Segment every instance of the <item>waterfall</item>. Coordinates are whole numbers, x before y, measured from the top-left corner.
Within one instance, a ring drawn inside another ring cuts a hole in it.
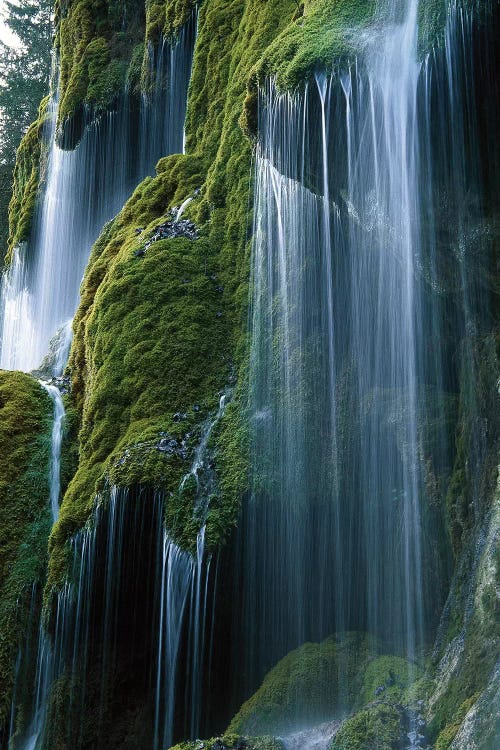
[[[115,705],[115,689],[124,680],[130,680],[130,706],[139,705],[144,712],[144,731],[140,745],[156,749],[168,747],[174,742],[174,735],[195,736],[199,730],[202,672],[205,655],[204,632],[210,625],[211,609],[207,608],[211,562],[204,550],[204,529],[200,530],[196,557],[183,551],[172,541],[164,529],[164,499],[159,495],[151,496],[144,492],[132,497],[127,491],[110,488],[108,499],[101,498],[86,528],[71,540],[73,564],[68,582],[56,598],[53,633],[49,635],[44,624],[40,624],[35,689],[32,693],[31,721],[25,735],[12,734],[10,747],[22,750],[51,747],[62,741],[78,748],[89,742],[89,719],[92,724],[93,747],[100,748],[105,736],[104,727],[120,718],[122,707]],[[68,703],[60,706],[56,700],[58,685],[67,692]]]
[[[478,231],[479,206],[468,215],[458,209],[467,203],[467,184],[481,200],[476,95],[472,87],[478,61],[472,53],[473,17],[458,4],[451,3],[443,46],[422,59],[418,57],[417,0],[404,3],[380,2],[372,26],[359,35],[357,59],[342,71],[317,76],[301,93],[279,94],[272,80],[260,89],[251,288],[250,415],[252,492],[242,511],[237,548],[238,582],[235,628],[248,653],[234,653],[236,690],[246,697],[283,654],[307,640],[319,640],[334,632],[363,629],[377,636],[384,650],[405,655],[410,664],[420,659],[436,624],[436,611],[443,599],[448,559],[441,511],[451,468],[450,416],[458,375],[453,349],[469,330],[487,326],[488,311],[477,280],[468,273],[466,243],[487,269],[490,238]],[[452,260],[439,242],[446,230],[457,251]],[[443,212],[443,195],[450,197]]]
[[[59,513],[59,504],[61,483],[60,478],[60,473],[61,451],[65,411],[61,393],[58,387],[54,385],[40,381],[41,384],[46,390],[54,404],[54,414],[52,431],[51,448],[50,483],[50,501],[53,523],[57,521]]]
[[[45,183],[35,212],[30,240],[15,249],[11,267],[4,276],[0,314],[1,339],[0,366],[5,369],[33,370],[39,366],[56,331],[73,317],[78,303],[80,284],[90,251],[104,224],[115,216],[140,180],[152,173],[159,158],[183,150],[185,114],[196,23],[194,17],[181,31],[175,43],[162,42],[157,54],[151,48],[150,57],[154,84],[151,96],[143,95],[139,113],[126,92],[114,110],[94,119],[91,111],[86,114],[87,122],[81,140],[73,151],[59,147],[56,137],[58,94],[50,102],[46,139],[50,143],[47,159]]]

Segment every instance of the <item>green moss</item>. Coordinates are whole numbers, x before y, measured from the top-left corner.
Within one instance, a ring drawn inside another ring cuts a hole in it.
[[[442,627],[445,634],[436,653],[436,659],[434,675],[435,683],[430,699],[430,732],[434,739],[440,738],[441,744],[451,740],[459,728],[461,719],[456,714],[457,706],[466,706],[486,692],[500,652],[500,626],[498,590],[500,586],[500,570],[498,550],[498,531],[500,520],[500,487],[493,493],[489,490],[489,477],[484,486],[484,491],[490,499],[491,507],[470,537],[460,556]],[[460,622],[460,629],[456,636],[450,624]],[[497,455],[496,448],[491,449]],[[498,476],[496,468],[493,473]]]
[[[373,18],[376,5],[375,0],[308,0],[304,5],[303,15],[294,18],[281,34],[277,36],[255,68],[253,75],[256,80],[262,81],[269,76],[275,76],[278,88],[292,90],[306,80],[317,70],[330,71],[334,65],[355,58],[360,29],[365,28]]]
[[[372,637],[361,633],[348,633],[330,637],[321,643],[307,643],[284,657],[267,675],[258,691],[241,707],[228,728],[229,732],[255,735],[264,734],[286,734],[298,726],[320,723],[341,715],[356,705],[362,692],[365,671],[378,646]]]
[[[90,107],[93,111],[98,112],[109,108],[117,97],[123,93],[127,80],[137,78],[137,66],[138,46],[142,42],[145,26],[144,8],[141,3],[127,0],[76,0],[69,4],[59,2],[56,9],[57,28],[56,43],[60,59],[60,99],[58,117],[60,131],[67,120],[80,116],[84,106]],[[72,137],[78,139],[79,129]]]
[[[388,703],[382,702],[367,707],[344,722],[335,737],[331,745],[331,750],[399,750],[404,730],[404,724],[402,718],[401,709]]]
[[[29,238],[36,202],[44,175],[47,151],[44,135],[46,131],[48,97],[40,103],[38,119],[29,128],[22,140],[17,152],[14,173],[12,198],[9,207],[9,236],[6,263],[11,263],[14,248]]]
[[[36,583],[41,588],[44,575],[47,555],[47,540],[50,528],[48,475],[52,413],[52,404],[46,393],[32,377],[16,372],[0,372],[0,727],[4,727],[9,717],[15,658],[20,645],[19,636],[28,632],[30,607],[34,606],[33,587]]]
[[[361,704],[369,703],[375,699],[377,689],[383,688],[383,699],[392,702],[404,703],[408,688],[417,680],[422,677],[422,670],[416,665],[411,665],[407,660],[397,656],[383,655],[373,660],[366,668],[361,699]]]
[[[158,0],[146,0],[146,40],[156,42],[162,36],[169,38],[173,37],[178,31],[188,20],[198,3],[197,0],[171,0],[168,2],[158,2]]]
[[[475,694],[465,701],[462,704],[454,713],[449,724],[442,730],[437,738],[434,746],[434,750],[447,750],[457,734],[466,715],[477,699],[479,695]]]

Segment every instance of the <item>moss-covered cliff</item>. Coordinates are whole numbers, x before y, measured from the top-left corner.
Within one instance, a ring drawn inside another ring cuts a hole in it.
[[[204,0],[198,11],[198,30],[188,104],[185,153],[163,158],[154,175],[143,181],[94,244],[83,282],[69,366],[72,388],[66,404],[73,429],[66,454],[78,457],[50,542],[48,593],[61,586],[68,572],[69,539],[90,519],[98,495],[104,498],[110,486],[161,492],[166,498],[166,526],[179,546],[193,552],[199,527],[206,522],[206,544],[212,551],[228,538],[247,488],[246,380],[247,354],[246,322],[248,299],[252,185],[252,142],[257,128],[257,84],[273,76],[281,89],[294,89],[319,70],[354,58],[360,34],[374,20],[375,0]],[[320,648],[309,644],[285,658],[235,717],[223,740],[208,741],[206,747],[242,747],[271,750],[281,746],[276,739],[243,740],[239,738],[290,730],[298,714],[294,679],[308,687],[307,720],[324,721],[337,711],[349,715],[332,747],[360,749],[374,734],[390,748],[407,727],[403,709],[417,697],[427,698],[430,729],[438,749],[463,748],[480,725],[486,750],[495,737],[493,685],[498,683],[499,496],[496,489],[498,445],[497,342],[489,335],[478,341],[464,341],[455,463],[447,500],[449,532],[455,555],[455,576],[426,680],[410,695],[405,661],[368,641],[363,634],[352,636],[357,658],[347,660],[346,694],[339,697],[336,684],[341,647],[334,637]],[[0,662],[2,686],[0,721],[7,720],[18,630],[26,630],[27,610],[14,605],[43,574],[49,521],[46,511],[50,401],[28,376],[0,374],[0,496],[0,528],[7,542],[0,555]],[[117,0],[58,0],[56,44],[60,57],[59,141],[69,148],[76,145],[87,117],[113,108],[127,86],[135,97],[148,85],[148,46],[174,36],[195,8],[191,0],[121,2]],[[11,212],[11,249],[27,238],[43,171],[44,105],[19,150]],[[206,512],[197,512],[194,483],[183,483],[203,435],[213,422],[208,448],[215,478]],[[445,2],[421,3],[421,47],[426,50],[442,33]],[[176,227],[176,207],[191,196],[183,216],[189,223],[186,233]],[[228,393],[228,406],[215,423],[221,393]],[[370,705],[381,684],[386,694],[380,704]],[[173,230],[170,238],[163,231],[168,223]]]
[[[8,730],[15,665],[18,650],[33,629],[36,638],[37,623],[36,614],[44,581],[47,557],[47,541],[51,523],[48,499],[49,495],[48,477],[49,471],[52,404],[47,394],[34,379],[21,373],[0,371],[0,743]]]
[[[106,229],[94,248],[82,289],[82,299],[75,323],[75,336],[70,363],[75,403],[81,416],[80,466],[64,500],[60,520],[51,538],[54,575],[61,565],[65,541],[87,520],[96,494],[108,481],[123,486],[150,485],[170,494],[166,522],[176,538],[187,548],[192,548],[201,520],[192,520],[193,499],[188,491],[179,494],[179,483],[187,471],[204,422],[216,411],[220,392],[233,382],[243,362],[245,309],[247,304],[251,146],[240,126],[250,71],[277,32],[295,13],[294,4],[274,1],[266,3],[203,4],[200,10],[186,125],[186,154],[161,160],[156,177],[144,180],[116,219]],[[239,496],[245,485],[244,427],[238,417],[240,393],[238,388],[213,437],[219,468],[219,492],[211,500],[207,523],[207,544],[214,547],[236,521]],[[196,239],[178,238],[160,240],[147,246],[157,226],[168,219],[168,211],[196,191],[197,195],[184,214],[196,224]],[[121,325],[122,335],[116,336],[116,325]]]

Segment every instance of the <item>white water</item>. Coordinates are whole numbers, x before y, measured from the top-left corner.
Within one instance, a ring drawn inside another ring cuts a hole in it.
[[[210,559],[205,560],[204,537],[206,532],[203,527],[198,535],[196,558],[181,549],[165,534],[164,538],[161,589],[161,607],[157,661],[154,750],[160,750],[172,746],[174,739],[174,724],[176,712],[182,705],[182,699],[179,693],[177,679],[179,670],[183,667],[186,690],[189,694],[188,731],[190,736],[195,736],[199,726],[202,672],[202,661],[204,653],[204,636],[207,612],[207,590],[210,571]],[[186,614],[189,610],[189,621],[187,630],[189,641],[188,662],[182,666],[179,662],[179,650],[182,638],[186,631]]]
[[[285,750],[328,750],[341,724],[340,720],[325,723],[280,738],[284,746]]]
[[[54,415],[52,431],[51,450],[50,479],[50,501],[53,523],[57,521],[59,513],[60,489],[61,491],[60,472],[61,450],[65,413],[64,405],[59,388],[54,385],[40,381],[41,384],[45,389],[49,395],[54,405]]]
[[[183,478],[180,485],[180,492],[184,489],[191,477],[196,482],[197,494],[195,511],[201,511],[200,518],[204,523],[208,506],[207,504],[212,490],[215,477],[213,470],[209,465],[210,458],[208,449],[209,443],[213,430],[225,413],[226,406],[231,394],[227,392],[220,397],[218,410],[215,415],[207,420],[202,428],[200,439],[196,447],[192,463],[190,468]],[[202,501],[204,507],[200,508],[198,501]]]
[[[193,198],[193,196],[188,196],[183,202],[180,206],[177,212],[175,220],[176,222],[180,221],[181,218],[184,212],[188,205],[192,202]]]

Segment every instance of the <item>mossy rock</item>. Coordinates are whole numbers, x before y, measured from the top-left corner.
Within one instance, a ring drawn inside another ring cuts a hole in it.
[[[133,0],[76,0],[70,4],[59,0],[56,5],[56,47],[59,54],[60,70],[59,88],[60,98],[58,113],[59,138],[61,143],[73,148],[81,136],[82,115],[85,108],[90,108],[95,114],[112,107],[117,97],[123,94],[127,82],[136,82],[139,77],[138,50],[144,39],[145,27],[145,14],[144,5]]]
[[[15,661],[22,639],[34,625],[30,620],[30,608],[35,611],[41,590],[45,574],[47,557],[47,543],[51,522],[49,507],[49,469],[52,420],[52,403],[45,390],[30,376],[17,372],[0,371],[0,729],[5,726],[10,714]]]
[[[376,658],[367,665],[364,676],[361,704],[370,703],[379,694],[384,700],[392,702],[405,703],[408,689],[413,683],[422,677],[422,669],[416,665],[411,664],[406,659],[396,656],[384,655]]]
[[[377,643],[371,636],[361,633],[346,633],[331,637],[320,643],[307,643],[287,655],[268,673],[259,689],[240,709],[229,725],[228,732],[256,735],[262,734],[281,735],[291,732],[299,725],[314,725],[342,715],[356,705],[362,691],[365,672],[377,648]]]
[[[41,101],[37,120],[29,127],[20,144],[16,153],[16,161],[14,170],[12,194],[9,206],[9,235],[7,253],[5,261],[7,265],[11,263],[13,250],[22,243],[29,240],[36,203],[45,178],[46,159],[48,150],[45,136],[48,114],[48,97]]]
[[[495,402],[499,338],[491,336],[481,339],[469,339],[463,342],[463,363],[460,387],[460,410],[457,432],[455,465],[447,499],[447,507],[456,557],[455,573],[450,593],[438,633],[430,676],[434,678],[433,688],[429,693],[428,714],[431,738],[446,748],[460,729],[463,711],[487,691],[500,656],[500,600],[498,594],[500,583],[499,529],[500,525],[500,487],[498,471],[498,411]],[[474,433],[480,423],[484,450],[480,483],[471,477],[470,457],[475,438]],[[473,362],[473,368],[467,369],[467,363]]]
[[[380,702],[367,707],[345,721],[339,730],[331,744],[330,750],[402,750],[403,746],[402,740],[405,729],[404,719],[401,708],[390,703]]]
[[[289,24],[267,49],[252,74],[253,79],[262,82],[269,76],[275,77],[278,88],[285,90],[292,90],[309,79],[318,70],[330,72],[336,64],[345,64],[354,59],[357,53],[357,42],[360,31],[366,27],[373,18],[376,7],[375,0],[307,0],[303,6],[303,13],[294,13]]]

